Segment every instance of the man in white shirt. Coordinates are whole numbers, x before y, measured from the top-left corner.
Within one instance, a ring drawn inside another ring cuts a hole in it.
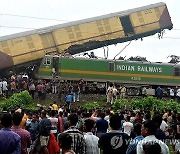
[[[174,99],[174,89],[172,88],[170,88],[169,93],[171,99]]]
[[[107,95],[107,103],[109,103],[113,104],[113,84],[111,83],[108,88],[106,93]]]
[[[177,100],[177,102],[180,102],[180,88],[178,88],[176,92]]]
[[[98,146],[98,144],[99,138],[92,133],[94,130],[95,123],[94,121],[90,119],[86,119],[84,123],[84,128],[86,132],[86,134],[84,135],[86,146],[86,154],[100,154],[100,150]]]
[[[8,95],[8,87],[7,80],[5,78],[2,83],[2,88],[3,94],[6,98]]]
[[[127,116],[126,118],[126,122],[123,123],[123,125],[124,133],[125,133],[130,136],[131,132],[132,128],[133,130],[133,125],[130,121],[130,116]]]
[[[170,135],[169,134],[168,130],[168,126],[166,122],[163,120],[162,121],[162,122],[160,126],[160,128],[164,133],[165,131],[166,136]]]
[[[0,79],[0,97],[2,94],[2,90],[3,84],[2,79]]]
[[[142,126],[141,132],[142,136],[146,137],[138,143],[137,148],[137,154],[142,154],[144,153],[143,149],[143,145],[148,145],[158,143],[160,145],[161,149],[161,153],[164,154],[169,154],[169,149],[167,145],[163,142],[162,141],[157,139],[155,136],[156,130],[156,126],[155,122],[151,120],[148,120],[144,122]]]
[[[55,135],[56,138],[57,136],[57,130],[58,122],[58,118],[56,118],[56,111],[55,110],[51,110],[50,114],[52,115],[48,118],[51,122],[51,131],[49,131]]]

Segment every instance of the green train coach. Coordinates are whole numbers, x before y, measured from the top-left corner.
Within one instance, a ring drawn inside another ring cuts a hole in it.
[[[128,84],[141,85],[151,85],[174,86],[180,86],[180,65],[176,64],[164,63],[137,62],[132,61],[112,60],[98,59],[76,58],[71,58],[47,55],[43,58],[42,62],[38,71],[37,77],[41,79],[51,79],[56,78],[64,80],[77,80],[82,79],[86,81],[109,82]]]

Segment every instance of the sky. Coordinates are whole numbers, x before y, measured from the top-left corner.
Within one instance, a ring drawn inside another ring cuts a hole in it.
[[[160,2],[166,2],[173,25],[173,30],[166,30],[163,38],[159,40],[157,34],[152,36],[146,37],[141,41],[140,39],[136,41],[132,41],[130,45],[124,50],[122,52],[119,56],[125,57],[127,59],[132,56],[134,57],[137,56],[146,57],[147,60],[153,62],[166,62],[170,61],[170,58],[166,58],[171,55],[175,55],[180,56],[180,17],[179,0],[162,0],[160,1],[154,0],[93,0],[0,0],[0,36],[10,35],[16,33],[45,27],[49,26],[88,18],[126,10]],[[108,59],[113,59],[129,42],[119,43],[115,46],[110,44],[109,49]],[[99,57],[104,57],[104,48],[100,48],[92,51]]]

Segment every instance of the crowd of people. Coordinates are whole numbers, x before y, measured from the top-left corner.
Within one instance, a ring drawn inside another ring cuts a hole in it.
[[[79,95],[82,90],[83,81],[73,82],[73,84],[63,87],[60,82],[54,80],[46,82],[47,81],[39,81],[31,80],[26,74],[20,76],[11,76],[9,81],[0,79],[0,95],[7,97],[11,94],[25,90],[28,90],[34,100],[35,96],[35,92],[37,92],[37,98],[44,100],[46,97],[46,93],[59,94],[59,101],[63,100],[67,104],[66,106],[58,105],[55,101],[47,108],[40,107],[40,109],[36,111],[30,111],[22,109],[18,106],[10,111],[4,109],[2,113],[0,113],[0,153],[7,154],[13,153],[32,154],[36,153],[51,154],[55,154],[59,153],[66,154],[108,154],[112,153],[137,154],[169,154],[169,145],[173,147],[176,152],[178,153],[180,149],[180,145],[179,141],[180,137],[180,114],[175,111],[165,110],[163,114],[156,111],[153,114],[148,111],[142,111],[124,110],[114,114],[113,108],[105,109],[93,109],[89,111],[81,106],[74,108],[70,107],[72,102],[78,102],[80,99]],[[113,104],[115,99],[119,98],[122,99],[126,97],[127,88],[123,85],[117,87],[113,84],[109,84],[106,92],[107,100],[107,104]],[[169,96],[173,99],[180,97],[180,90],[175,92],[172,88],[169,91]],[[163,95],[163,91],[159,86],[155,92],[157,98],[161,99]],[[146,89],[145,86],[142,90],[143,97],[146,97]],[[61,98],[61,93],[66,93],[65,98]]]
[[[0,97],[4,96],[6,97],[10,96],[14,93],[19,92],[26,90],[28,90],[33,99],[34,99],[36,95],[38,99],[45,100],[48,93],[57,94],[58,96],[58,100],[60,101],[64,101],[64,100],[70,104],[69,102],[75,102],[80,100],[80,94],[84,93],[86,89],[85,86],[83,78],[78,81],[70,81],[65,83],[62,79],[62,81],[56,78],[49,80],[36,80],[29,78],[27,74],[25,73],[21,73],[17,75],[15,74],[14,74],[8,79],[5,78],[3,79],[0,78]],[[176,87],[177,88],[170,87],[164,91],[159,85],[154,92],[148,93],[149,89],[154,90],[151,88],[147,85],[148,86],[142,86],[141,88],[137,89],[137,93],[134,93],[134,95],[138,95],[144,97],[148,95],[154,95],[159,99],[160,99],[164,96],[170,96],[168,97],[175,100],[180,103],[180,88]],[[107,103],[113,104],[114,100],[118,98],[122,99],[128,96],[128,88],[124,85],[117,85],[112,83],[108,83],[108,86],[106,90]],[[72,94],[72,100],[69,99]],[[63,95],[67,95],[67,97],[65,96]]]
[[[10,77],[11,78],[5,79],[7,78],[1,79],[0,77],[0,97],[8,97],[15,93],[20,92],[25,90],[29,91],[29,94],[33,97],[31,98],[35,99],[35,97],[40,100],[45,100],[47,94],[54,94],[58,95],[58,99],[59,101],[63,101],[67,98],[64,96],[72,95],[72,100],[68,102],[78,102],[80,98],[79,95],[80,95],[80,91],[82,91],[82,80],[71,82],[64,84],[64,81],[58,80],[59,79],[45,80],[37,80],[29,78],[27,74],[26,74],[21,73],[17,75],[15,74]]]
[[[58,106],[55,101],[47,110],[42,107],[36,111],[30,111],[17,107],[10,111],[5,110],[1,113],[0,124],[1,129],[0,132],[0,153],[6,154],[15,153],[20,153],[25,154],[29,153],[36,154],[34,153],[53,154],[57,153],[68,154],[100,154],[101,151],[104,154],[111,154],[109,153],[117,154],[121,153],[126,154],[153,154],[169,154],[169,144],[178,152],[180,148],[180,144],[178,139],[180,139],[180,115],[175,111],[166,110],[161,114],[155,110],[153,115],[148,111],[143,111],[123,110],[118,113],[114,113],[113,108],[105,109],[96,109],[88,110],[80,106],[74,109],[70,109],[64,106]]]

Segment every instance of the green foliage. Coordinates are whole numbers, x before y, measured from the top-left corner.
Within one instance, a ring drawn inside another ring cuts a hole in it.
[[[7,109],[11,109],[17,106],[18,104],[21,108],[28,109],[33,109],[37,108],[32,105],[33,100],[31,96],[28,91],[21,91],[23,92],[13,94],[10,98],[6,99],[7,98],[3,98],[0,102],[0,106],[1,108],[6,107]]]
[[[177,110],[180,114],[180,104],[173,100],[161,100],[154,98],[156,97],[149,96],[144,98],[138,99],[140,98],[136,99],[136,98],[130,100],[126,99],[122,99],[122,100],[119,99],[115,100],[114,104],[113,106],[115,111],[117,111],[123,109],[128,108],[136,110],[142,109],[145,110],[149,110],[151,111],[156,110],[160,112],[161,112],[165,109],[173,110]]]
[[[125,109],[128,104],[128,100],[126,99],[116,99],[113,105],[113,108],[115,112],[116,112],[121,109]]]
[[[97,102],[89,102],[85,104],[84,103],[84,107],[88,109],[88,110],[96,108],[100,108],[100,104]]]
[[[106,102],[107,100],[106,96],[102,96],[101,100],[102,102]]]

